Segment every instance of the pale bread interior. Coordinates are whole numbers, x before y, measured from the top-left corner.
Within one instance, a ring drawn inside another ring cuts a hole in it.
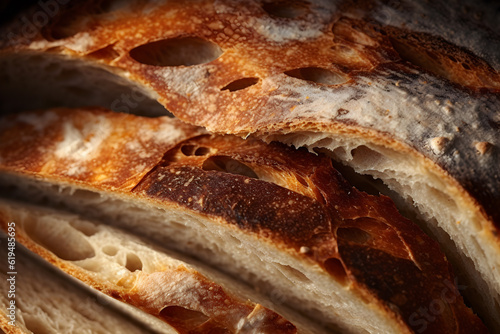
[[[284,306],[279,306],[248,287],[195,260],[171,251],[167,251],[143,242],[138,238],[115,228],[80,218],[76,215],[40,207],[0,200],[0,213],[6,213],[17,225],[24,230],[30,239],[56,255],[59,258],[73,265],[79,275],[87,276],[102,285],[116,289],[132,290],[136,288],[144,290],[155,303],[170,303],[175,299],[181,305],[192,305],[192,309],[186,306],[185,311],[193,317],[198,316],[203,319],[210,316],[203,314],[203,304],[198,305],[200,296],[205,294],[198,286],[196,274],[178,281],[159,281],[154,285],[141,285],[148,274],[167,272],[174,276],[177,269],[193,271],[199,273],[223,287],[226,291],[243,301],[250,300],[277,311],[298,328],[298,333],[323,333],[324,329],[297,313]],[[264,330],[267,319],[260,316],[256,306],[256,311],[238,321],[238,333],[269,333]],[[238,308],[228,303],[226,310],[228,317],[239,317]],[[163,333],[177,333],[176,330],[165,324],[159,331]],[[103,200],[102,205],[112,205],[116,210],[123,209],[118,203]],[[134,216],[141,220],[149,218],[136,213],[147,210],[137,208]],[[44,317],[38,318],[36,313],[31,319],[43,323]],[[58,318],[54,318],[52,326],[57,326]],[[57,312],[57,302],[53,305],[53,312]],[[170,291],[169,285],[174,286],[175,292]],[[173,228],[172,235],[179,236]],[[154,229],[154,233],[166,233]],[[80,192],[88,196],[89,192]],[[160,229],[166,224],[159,224]],[[130,210],[126,209],[129,214],[134,208]],[[77,198],[80,191],[76,191]],[[40,300],[49,296],[49,293]]]
[[[0,301],[7,323],[2,322],[3,330],[8,333],[79,333],[122,333],[126,334],[143,333],[178,333],[162,321],[116,301],[100,293],[91,290],[69,276],[56,272],[41,263],[18,244],[15,253],[15,298],[8,298],[9,285],[7,272],[7,268],[3,267],[1,273],[0,286],[2,290]],[[15,327],[7,322],[12,320],[7,318],[10,300],[15,300],[16,314]],[[2,235],[0,254],[5,260],[7,257],[7,239]],[[2,266],[7,262],[3,261]]]
[[[322,134],[306,132],[286,135],[275,135],[267,138],[268,141],[277,140],[298,147],[306,146],[311,150],[320,148],[322,152],[330,155],[333,159],[352,168],[359,176],[366,175],[382,180],[387,187],[384,192],[394,200],[401,212],[403,212],[440,243],[442,249],[454,266],[456,275],[460,275],[460,291],[480,314],[489,316],[485,321],[495,328],[500,329],[500,295],[496,292],[500,290],[500,258],[495,250],[496,245],[489,235],[476,209],[471,209],[470,203],[465,203],[462,196],[458,196],[455,189],[451,189],[448,182],[421,164],[420,160],[415,159],[409,154],[366,142],[366,140],[331,134]]]
[[[315,317],[317,321],[343,333],[400,333],[402,329],[393,318],[387,316],[378,305],[372,304],[362,297],[341,274],[335,279],[316,264],[311,263],[283,251],[271,243],[223,223],[178,208],[160,207],[154,206],[147,202],[127,197],[122,198],[62,184],[48,183],[27,178],[2,175],[2,183],[16,184],[14,188],[8,190],[11,195],[17,194],[33,201],[65,207],[86,216],[120,226],[155,241],[163,246],[194,256],[252,285],[268,295],[275,304],[285,304],[301,311],[310,316]],[[81,263],[98,266],[104,259],[96,260],[90,258]],[[103,252],[92,248],[97,255]],[[140,258],[144,268],[146,261]]]

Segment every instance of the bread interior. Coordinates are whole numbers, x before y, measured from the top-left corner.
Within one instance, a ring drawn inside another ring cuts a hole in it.
[[[354,138],[324,133],[302,132],[290,134],[269,136],[266,140],[283,142],[296,147],[307,147],[312,151],[320,151],[331,156],[338,166],[348,166],[343,172],[354,184],[370,185],[366,188],[373,192],[380,192],[390,197],[396,204],[402,213],[420,225],[423,230],[439,242],[443,251],[455,269],[455,275],[459,275],[460,283],[460,291],[470,303],[473,308],[491,328],[500,329],[500,296],[495,292],[500,290],[500,282],[495,278],[500,276],[500,258],[491,245],[495,243],[487,238],[489,233],[478,218],[477,210],[470,210],[470,204],[462,202],[462,196],[453,196],[454,191],[443,178],[421,164],[419,159],[415,159],[409,154]]]
[[[103,193],[68,185],[49,183],[37,180],[2,174],[0,178],[0,183],[13,186],[4,188],[4,192],[46,205],[62,207],[81,214],[128,230],[153,240],[161,246],[194,256],[231,275],[237,279],[248,283],[267,295],[274,304],[286,304],[314,318],[322,324],[342,333],[400,333],[402,329],[394,318],[389,317],[376,305],[372,304],[361,296],[350,282],[343,277],[333,278],[318,265],[284,252],[274,245],[264,240],[221,222],[214,221],[208,217],[182,209],[156,206],[146,201]]]

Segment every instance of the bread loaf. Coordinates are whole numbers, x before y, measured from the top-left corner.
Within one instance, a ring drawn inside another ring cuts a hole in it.
[[[320,333],[318,327],[305,321],[299,316],[295,316],[296,326],[279,315],[254,301],[259,298],[247,288],[199,264],[194,266],[175,254],[169,254],[143,242],[130,234],[59,211],[39,208],[23,204],[5,201],[0,201],[0,213],[2,229],[7,232],[8,222],[16,222],[16,230],[17,240],[58,267],[93,287],[112,297],[132,305],[167,322],[171,327],[167,332],[176,333],[209,333],[213,332],[234,333]],[[43,318],[35,317],[35,321],[43,322]]]
[[[30,21],[41,8],[25,13],[2,31],[0,45],[0,108],[3,112],[55,106],[101,105],[118,111],[154,115],[170,112],[180,119],[206,128],[212,132],[256,137],[269,141],[277,140],[295,146],[323,152],[361,175],[374,178],[378,189],[391,196],[402,210],[438,241],[468,287],[463,292],[494,332],[500,332],[500,210],[500,138],[499,134],[500,42],[498,5],[489,1],[319,1],[198,1],[194,2],[100,1],[94,0],[59,7],[56,15],[38,28]],[[33,33],[25,33],[34,26]]]
[[[47,204],[62,205],[74,211],[115,224],[199,258],[256,286],[269,295],[279,295],[279,300],[343,332],[396,333],[424,332],[432,333],[454,332],[469,333],[486,331],[479,319],[464,305],[450,267],[438,245],[410,221],[401,216],[387,196],[372,196],[358,191],[346,182],[332,166],[329,158],[291,149],[281,144],[267,145],[257,140],[244,140],[234,136],[198,135],[196,128],[178,127],[179,121],[167,117],[151,119],[95,109],[79,110],[55,109],[42,112],[24,113],[3,118],[0,127],[0,183],[4,192]]]
[[[0,287],[3,291],[0,295],[0,329],[5,333],[20,333],[24,334],[41,333],[85,333],[89,334],[98,333],[104,334],[121,333],[128,334],[151,333],[177,333],[174,329],[165,324],[128,309],[121,308],[104,296],[85,289],[82,285],[70,281],[67,276],[61,275],[43,265],[18,244],[12,252],[9,259],[8,248],[10,239],[2,235],[0,242],[0,253],[2,257],[0,277]],[[12,268],[7,267],[7,259],[13,260]],[[16,227],[11,220],[9,227]],[[5,224],[3,220],[6,216],[2,215],[2,225]]]

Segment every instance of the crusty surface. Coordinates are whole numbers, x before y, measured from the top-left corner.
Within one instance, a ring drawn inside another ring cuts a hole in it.
[[[82,89],[75,78],[68,80],[64,74],[66,68],[95,69],[123,78],[133,86],[141,86],[144,94],[159,101],[177,117],[215,132],[259,136],[268,140],[280,140],[296,146],[304,144],[302,140],[288,140],[288,135],[303,134],[337,137],[386,148],[406,156],[416,168],[408,183],[395,190],[399,192],[420,177],[426,177],[429,185],[450,196],[459,214],[452,218],[429,223],[447,234],[441,241],[451,238],[453,246],[443,243],[449,255],[458,249],[462,263],[474,262],[470,265],[460,265],[461,270],[470,274],[477,270],[486,283],[482,283],[476,278],[468,282],[478,290],[491,322],[500,330],[497,314],[500,306],[499,268],[500,238],[500,174],[499,97],[500,43],[498,6],[484,1],[292,1],[241,1],[147,2],[137,1],[90,1],[65,7],[35,34],[26,35],[26,22],[19,20],[5,28],[2,40],[3,50],[0,55],[2,83],[8,88],[13,76],[24,83],[43,67],[43,74],[62,82],[78,95]],[[432,212],[441,210],[441,203],[427,206],[403,191],[400,195],[408,199],[407,205],[417,204],[420,214],[433,217]],[[14,97],[15,101],[41,101],[41,98],[29,99],[31,93],[23,92],[25,98]],[[10,89],[2,89],[0,95],[6,101],[13,95]],[[462,231],[452,233],[458,223],[468,226]],[[123,109],[123,103],[99,101]],[[48,100],[62,101],[65,97],[54,94]],[[53,62],[38,63],[41,54]],[[21,76],[18,70],[25,65],[31,65]],[[390,185],[394,174],[382,179]],[[95,96],[88,88],[84,96]],[[323,146],[317,141],[310,149]],[[34,13],[23,13],[29,19]],[[89,99],[80,98],[82,105]]]
[[[62,109],[15,115],[3,119],[0,134],[0,169],[4,175],[11,173],[26,177],[34,177],[51,183],[78,186],[88,190],[103,191],[153,204],[167,210],[194,212],[212,221],[214,225],[221,224],[244,231],[256,240],[263,241],[331,275],[332,279],[346,282],[352,291],[392,320],[403,331],[410,330],[416,310],[429,307],[436,299],[440,300],[442,291],[450,289],[446,282],[453,282],[453,274],[439,246],[410,221],[402,217],[388,198],[372,196],[358,191],[348,184],[332,166],[330,160],[323,155],[315,156],[304,150],[294,150],[280,144],[266,145],[256,140],[243,140],[233,136],[202,135],[178,142],[165,148],[141,179],[137,178],[135,184],[126,179],[110,188],[94,177],[91,171],[78,168],[86,163],[87,157],[58,156],[57,152],[68,137],[73,138],[75,147],[84,147],[93,139],[64,132],[68,125],[85,116],[89,125],[96,119],[119,116],[101,111],[84,112]],[[446,303],[446,310],[425,326],[428,332],[469,332],[485,330],[479,320],[464,304],[452,283],[452,293],[458,298]],[[120,127],[120,122],[109,122],[109,131],[98,145],[93,145],[87,154],[95,161],[109,160],[110,165],[118,157],[122,141],[114,129]],[[138,167],[135,159],[120,159],[123,174]],[[34,132],[31,119],[44,118],[51,113],[53,118]],[[138,126],[151,120],[139,117],[123,116]],[[167,128],[174,121],[167,118],[155,119]],[[114,147],[117,151],[111,156],[101,149],[105,147]],[[13,136],[24,139],[22,143],[11,140]],[[134,132],[127,132],[127,141],[134,137]],[[144,144],[156,139],[151,136]],[[71,169],[82,173],[67,173]],[[23,150],[22,158],[15,155]]]
[[[143,243],[135,237],[115,229],[84,220],[70,214],[2,200],[0,204],[0,225],[3,230],[7,231],[7,222],[16,221],[16,233],[18,241],[68,273],[110,296],[135,306],[150,314],[162,319],[175,329],[168,327],[164,333],[206,333],[218,331],[224,333],[298,333],[297,328],[282,316],[251,300],[207,277],[190,264],[169,256],[154,248]],[[33,321],[44,321],[35,315]],[[124,332],[124,330],[115,327],[115,331]],[[109,329],[114,327],[108,323]]]
[[[62,11],[34,37],[26,39],[21,22],[8,27],[2,41],[7,52],[47,51],[110,65],[122,75],[142,84],[179,118],[217,132],[242,134],[307,130],[363,135],[373,141],[385,141],[385,146],[396,147],[402,144],[415,154],[417,159],[427,159],[444,169],[444,174],[457,182],[479,204],[480,210],[499,228],[500,216],[496,206],[500,199],[498,112],[500,82],[498,72],[500,65],[498,24],[492,11],[480,3],[420,4],[410,1],[386,4],[380,1],[353,3],[349,1],[279,2],[274,5],[266,2],[198,1],[189,4],[172,2],[158,3],[116,1],[109,4],[89,1],[84,4],[61,7]],[[185,37],[202,39],[208,43],[182,42]],[[169,40],[170,44],[149,44],[161,40]],[[191,54],[201,54],[199,59]]]
[[[16,116],[14,123],[5,118],[0,126],[5,136],[1,141],[10,148],[9,158],[3,162],[16,165],[20,170],[44,170],[49,173],[72,175],[81,180],[91,180],[106,189],[123,188],[132,189],[161,159],[162,155],[168,148],[185,139],[204,133],[202,129],[190,126],[176,120],[166,122],[161,119],[144,118],[140,125],[134,122],[134,116],[90,108],[83,110],[76,110],[69,115],[63,109]],[[31,130],[21,137],[16,137],[15,133],[18,129],[15,124],[29,127]],[[15,144],[20,142],[38,144],[23,148]],[[124,160],[134,162],[135,168],[131,169],[123,164]],[[113,145],[103,145],[103,141],[113,140]],[[44,147],[50,148],[52,155],[47,155]]]

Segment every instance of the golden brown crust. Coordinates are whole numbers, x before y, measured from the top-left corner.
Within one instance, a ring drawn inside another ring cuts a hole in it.
[[[27,150],[24,158],[31,163],[21,165],[16,162],[12,145],[7,139],[12,136],[26,138],[21,147],[35,147],[44,135],[42,131],[26,136],[32,129],[22,118],[40,115],[27,113],[12,117],[0,134],[0,171],[39,178],[52,183],[78,184],[90,190],[110,192],[155,203],[159,206],[196,212],[217,222],[242,230],[312,264],[318,265],[335,279],[349,285],[401,325],[401,331],[413,327],[412,319],[422,308],[426,309],[437,300],[446,309],[427,325],[428,333],[445,331],[466,333],[471,328],[478,332],[485,330],[481,322],[464,304],[454,283],[452,272],[438,245],[411,222],[401,216],[388,198],[372,196],[358,191],[348,184],[332,166],[329,159],[321,155],[315,156],[303,150],[294,150],[280,144],[266,145],[256,140],[244,140],[231,136],[200,135],[169,145],[158,156],[159,161],[134,185],[126,179],[110,188],[91,177],[68,174],[66,170],[79,166],[80,162],[75,160],[69,165],[65,159],[54,154],[57,142],[65,139],[55,137],[42,155],[32,154],[37,149]],[[114,132],[114,126],[119,127],[119,123],[113,123],[109,136],[101,143],[107,147],[114,147],[122,141]],[[136,167],[137,161],[131,159],[120,162],[125,174]],[[111,158],[97,147],[91,153],[97,161]],[[71,122],[71,110],[60,110],[55,113],[66,115],[65,122]],[[56,164],[59,169],[44,169],[45,164]],[[446,299],[441,296],[444,290],[455,298]],[[145,119],[138,117],[133,120],[138,125]],[[99,117],[102,113],[94,112],[89,117]],[[134,133],[128,133],[127,141],[134,137]],[[80,117],[81,112],[76,112],[75,117]],[[162,119],[166,124],[172,120]]]
[[[102,5],[98,0],[67,6],[33,37],[26,39],[22,32],[23,24],[8,27],[3,42],[6,54],[29,50],[69,55],[74,59],[84,59],[90,64],[101,63],[156,92],[161,103],[178,117],[193,124],[204,126],[214,132],[245,135],[256,132],[280,131],[283,125],[293,123],[301,130],[307,130],[309,125],[374,131],[377,136],[386,136],[415,150],[415,159],[426,157],[438,174],[441,169],[459,184],[465,199],[475,203],[477,211],[497,235],[500,222],[500,213],[495,207],[500,198],[500,170],[497,163],[500,156],[498,130],[500,121],[496,106],[500,101],[500,57],[495,46],[500,45],[500,34],[477,17],[491,15],[480,3],[469,3],[478,10],[471,16],[458,4],[446,6],[437,2],[424,5],[409,0],[396,4],[379,1],[341,2],[316,1],[309,4],[299,1],[270,4],[263,2],[199,1],[190,5],[173,2],[162,4],[135,1],[115,7]],[[434,138],[444,138],[449,144],[436,150],[431,146]],[[492,148],[478,155],[475,144],[482,141]],[[185,54],[204,54],[197,62]],[[170,52],[183,54],[185,58],[173,57]]]
[[[7,317],[7,315],[2,312],[0,314],[0,329],[2,333],[9,334],[25,334],[25,332],[20,328],[16,326],[11,326],[13,325],[9,324],[9,320]]]
[[[63,109],[31,113],[28,118],[18,117],[6,117],[0,126],[2,133],[2,142],[9,151],[9,157],[4,157],[4,162],[21,170],[68,175],[73,175],[75,180],[91,180],[105,189],[121,188],[130,189],[154,166],[160,161],[163,152],[178,141],[204,133],[201,129],[173,120],[167,124],[160,119],[145,119],[140,125],[134,122],[134,116],[109,112],[102,109],[89,108],[69,112]],[[123,160],[128,160],[136,166],[134,169],[124,168]],[[114,141],[113,146],[100,145],[104,139]],[[16,132],[22,129],[26,131],[22,138],[16,136]],[[82,146],[77,143],[83,139],[86,144]],[[31,143],[31,145],[17,145],[20,143]],[[93,156],[91,152],[98,152],[98,156]]]

